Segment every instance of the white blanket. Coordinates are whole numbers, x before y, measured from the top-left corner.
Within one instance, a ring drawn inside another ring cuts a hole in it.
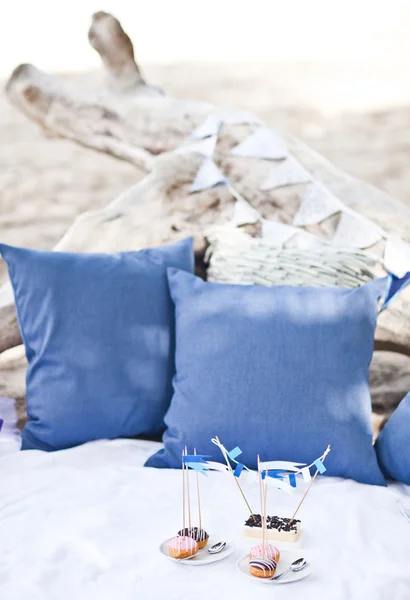
[[[318,478],[301,511],[304,532],[298,547],[301,555],[313,556],[312,575],[302,581],[274,587],[249,580],[236,571],[236,560],[250,548],[252,542],[242,537],[242,525],[248,513],[233,481],[229,476],[216,472],[201,478],[204,527],[216,538],[236,540],[236,551],[224,561],[199,568],[170,561],[159,553],[158,546],[164,540],[174,535],[181,526],[181,471],[148,469],[142,466],[146,458],[161,445],[148,442],[119,440],[95,442],[71,450],[48,454],[35,451],[19,452],[0,458],[0,600],[199,600],[212,598],[216,600],[260,598],[322,600],[410,600],[410,524],[395,505],[398,499],[410,506],[410,488],[398,485],[382,488],[362,485],[349,480]],[[282,492],[272,490],[268,503],[269,513],[288,516],[297,503],[301,492],[290,498]],[[256,511],[259,493],[251,475],[245,474],[241,480]]]

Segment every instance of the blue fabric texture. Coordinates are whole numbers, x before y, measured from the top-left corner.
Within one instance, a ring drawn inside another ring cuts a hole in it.
[[[163,437],[165,448],[148,459],[146,466],[180,468],[182,447],[186,444],[190,454],[195,447],[199,454],[211,455],[213,460],[224,462],[210,438],[218,436],[228,451],[239,445],[243,452],[239,460],[250,468],[256,468],[258,453],[262,460],[287,460],[310,463],[323,453],[329,443],[332,450],[326,460],[327,475],[351,478],[364,483],[385,485],[372,443],[371,403],[368,381],[368,371],[373,352],[378,300],[385,286],[376,281],[354,290],[331,288],[245,286],[204,282],[195,276],[170,268],[168,274],[171,294],[176,308],[176,374],[173,381],[174,395],[165,420],[167,427]]]
[[[386,478],[400,481],[410,486],[410,393],[408,393],[388,420],[377,440],[375,446],[380,467]]]
[[[192,272],[194,267],[192,238],[174,244],[152,249],[114,254],[81,254],[30,250],[0,244],[1,255],[7,263],[14,292],[19,323],[28,361],[27,380],[27,409],[29,420],[23,431],[22,449],[56,450],[71,447],[95,439],[140,436],[158,436],[165,428],[163,419],[172,397],[172,377],[174,373],[174,307],[169,292],[166,268],[172,266]]]

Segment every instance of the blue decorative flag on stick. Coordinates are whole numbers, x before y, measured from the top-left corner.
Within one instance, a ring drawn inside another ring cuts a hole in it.
[[[238,456],[242,454],[242,452],[240,448],[238,447],[236,447],[227,453],[229,458],[234,461]]]
[[[289,482],[291,486],[291,487],[296,488],[296,477],[294,473],[290,473],[288,477],[289,477]]]
[[[326,469],[321,459],[319,457],[315,462],[314,460],[314,465],[315,465],[319,473],[322,474],[326,472]]]
[[[238,463],[234,471],[234,476],[239,478],[242,472],[245,467],[243,464],[239,463]]]

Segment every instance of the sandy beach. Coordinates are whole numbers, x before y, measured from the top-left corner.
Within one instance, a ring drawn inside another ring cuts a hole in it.
[[[171,95],[208,101],[224,107],[243,108],[253,112],[272,125],[292,132],[343,169],[382,188],[405,203],[410,203],[410,172],[408,165],[410,154],[410,84],[404,87],[399,84],[407,79],[407,61],[393,69],[385,69],[380,64],[366,65],[334,65],[284,61],[275,63],[219,64],[199,64],[147,65],[143,70],[148,81],[161,86]],[[51,248],[63,234],[76,215],[86,210],[100,208],[140,178],[142,174],[130,165],[77,146],[67,141],[44,138],[39,128],[14,109],[2,91],[0,97],[0,238],[2,242],[39,248]],[[410,360],[385,353],[375,357],[372,379],[374,384],[374,405],[377,412],[388,412],[410,388]],[[21,351],[14,351],[0,358],[0,395],[11,394],[20,399],[24,393]],[[61,76],[65,79],[91,82],[89,74],[84,73]],[[0,275],[6,276],[3,266]]]

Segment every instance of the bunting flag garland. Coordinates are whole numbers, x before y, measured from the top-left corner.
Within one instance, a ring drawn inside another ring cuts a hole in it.
[[[202,124],[192,132],[190,137],[193,139],[203,139],[212,136],[218,136],[222,123],[222,118],[217,114],[210,114]]]
[[[287,242],[296,234],[301,231],[295,227],[284,224],[280,222],[267,220],[263,220],[262,225],[262,237],[269,240],[273,243],[278,247],[282,247]]]
[[[395,276],[400,279],[404,278],[409,271],[410,273],[410,244],[406,243],[401,240],[390,237],[388,237],[386,243],[384,258],[384,264],[386,269]]]
[[[229,124],[257,124],[261,125],[262,121],[257,117],[246,111],[237,110],[235,111],[226,111],[218,114],[223,122]]]
[[[189,153],[198,153],[210,158],[212,157],[215,149],[217,140],[217,136],[215,135],[200,140],[194,143],[188,144],[176,149],[175,152],[182,154]]]
[[[410,272],[408,272],[403,278],[399,278],[392,274],[389,274],[388,281],[387,291],[381,310],[386,309],[392,301],[406,286],[410,284]]]
[[[243,453],[239,447],[235,447],[235,448],[228,452],[227,453],[228,457],[233,461],[240,455]]]
[[[198,192],[215,186],[221,184],[226,184],[228,180],[221,172],[215,163],[211,158],[205,158],[201,164],[197,172],[193,183],[190,192]]]
[[[246,224],[251,224],[259,222],[261,219],[261,217],[257,211],[243,198],[237,194],[234,195],[237,199],[234,207],[234,211],[231,223],[234,227],[239,227]]]
[[[297,463],[286,461],[267,461],[259,463],[260,467],[260,471],[269,471],[273,470],[276,472],[290,471],[299,472],[301,466],[304,467],[306,466],[306,463]]]
[[[278,222],[267,220],[263,220],[262,225],[262,237],[273,243],[276,247],[281,248],[288,242],[291,240],[294,247],[302,250],[306,250],[319,247],[319,246],[328,245],[327,241],[296,227]]]
[[[273,165],[269,174],[265,180],[261,183],[260,190],[269,190],[282,187],[312,182],[312,177],[308,171],[297,161],[293,157],[289,156],[277,165]]]
[[[304,226],[316,224],[322,221],[345,208],[341,201],[322,185],[318,183],[309,183],[302,197],[300,207],[293,220],[293,225],[298,226]]]
[[[285,144],[281,137],[268,127],[258,127],[251,135],[241,142],[231,150],[231,154],[235,156],[239,156],[251,158],[280,160],[285,158],[289,155]]]
[[[340,215],[340,219],[331,242],[333,246],[351,247],[364,249],[374,245],[383,238],[384,231],[375,224],[358,214],[351,212],[343,211]]]

